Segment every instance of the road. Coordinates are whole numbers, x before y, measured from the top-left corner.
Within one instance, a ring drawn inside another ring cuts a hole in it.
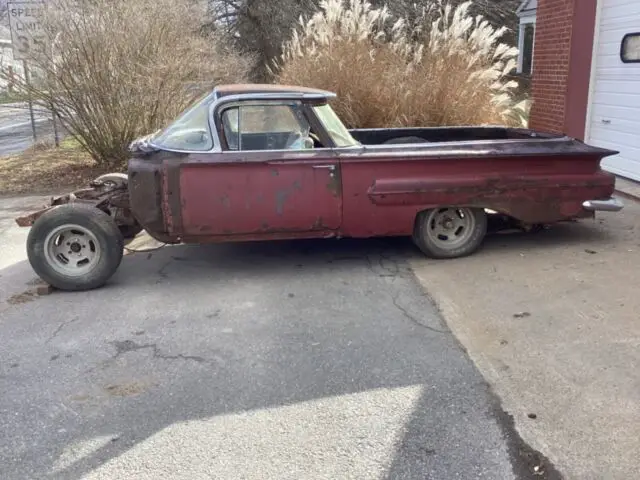
[[[0,479],[272,479],[515,479],[542,478],[529,473],[538,456],[522,444],[509,418],[414,277],[407,262],[418,253],[406,240],[346,240],[176,247],[126,256],[117,274],[105,288],[90,292],[31,296],[35,277],[18,248],[0,272]],[[24,232],[5,228],[0,238],[5,244],[23,241]],[[15,215],[18,206],[3,199],[0,219]]]
[[[33,137],[29,111],[25,102],[18,104],[8,104],[0,105],[0,156],[18,153],[24,150],[33,144]],[[53,139],[53,126],[49,113],[36,108],[34,117],[36,125],[36,133],[38,139]]]

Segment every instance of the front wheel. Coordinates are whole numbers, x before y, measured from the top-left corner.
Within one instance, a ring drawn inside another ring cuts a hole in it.
[[[460,207],[443,207],[421,212],[417,217],[413,235],[414,242],[424,254],[430,257],[439,259],[463,257],[471,254],[477,250],[482,243],[487,231],[487,218],[484,209]]]
[[[36,273],[49,284],[58,289],[72,291],[88,290],[100,287],[115,273],[122,260],[124,244],[122,235],[112,218],[104,212],[94,207],[80,204],[67,204],[53,208],[42,215],[33,225],[27,239],[27,251],[30,264]]]

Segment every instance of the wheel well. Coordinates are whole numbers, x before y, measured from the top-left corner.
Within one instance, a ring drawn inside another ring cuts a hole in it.
[[[470,208],[483,209],[487,216],[487,220],[490,226],[490,230],[500,230],[518,228],[516,229],[529,230],[540,227],[537,225],[533,225],[525,224],[516,218],[508,214],[487,207],[483,207],[462,205],[440,205],[423,209],[417,212],[414,218],[413,232],[415,232],[421,216],[432,210],[440,208]]]

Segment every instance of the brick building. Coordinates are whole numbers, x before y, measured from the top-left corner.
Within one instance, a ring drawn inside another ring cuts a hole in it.
[[[563,133],[584,140],[591,144],[619,151],[619,155],[603,160],[603,168],[626,178],[640,181],[640,0],[525,0],[519,9],[522,58],[519,63],[520,70],[525,74],[531,71],[533,103],[530,120],[530,128]],[[526,49],[527,27],[533,38],[533,46]]]

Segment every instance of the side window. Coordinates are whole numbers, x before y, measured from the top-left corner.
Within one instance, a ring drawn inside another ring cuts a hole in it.
[[[640,32],[625,35],[622,41],[621,50],[621,58],[624,63],[640,63]]]
[[[163,148],[175,150],[194,152],[202,152],[210,150],[214,147],[214,143],[209,126],[209,107],[214,98],[206,97],[183,113],[180,117],[157,135],[153,140],[154,143]]]
[[[240,141],[239,136],[239,107],[233,107],[224,111],[222,117],[222,122],[223,132],[226,139],[229,150],[239,150],[239,145]]]
[[[222,126],[229,150],[299,150],[313,147],[313,141],[310,137],[310,127],[298,104],[265,104],[263,105],[242,105],[225,110],[222,115]]]

